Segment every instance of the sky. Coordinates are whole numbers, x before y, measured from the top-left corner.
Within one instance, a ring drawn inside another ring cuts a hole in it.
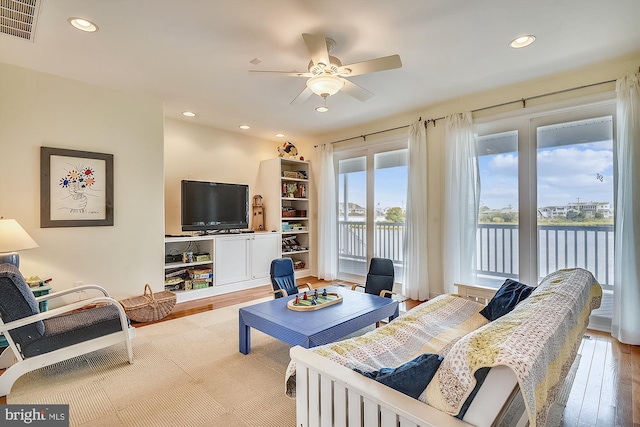
[[[563,206],[573,202],[613,202],[613,141],[568,145],[539,149],[537,153],[537,175],[538,207],[558,205]],[[512,206],[517,207],[517,185],[518,158],[517,153],[504,153],[496,155],[480,156],[479,163],[481,182],[481,205],[496,209]]]
[[[573,202],[613,202],[613,142],[609,141],[568,145],[539,149],[537,153],[538,197],[538,207],[551,206],[563,206]],[[496,209],[518,206],[518,154],[514,152],[481,156],[479,162],[481,181],[481,205]],[[375,169],[375,204],[381,208],[398,207],[406,208],[407,167]],[[366,177],[364,171],[349,174],[349,201],[364,207],[366,203]],[[339,175],[339,187],[341,192],[343,175]]]
[[[375,193],[374,197],[376,206],[381,208],[398,207],[406,208],[407,168],[407,166],[378,169],[375,170]],[[362,207],[366,207],[366,179],[365,172],[357,172],[349,174],[349,202],[356,203]],[[342,174],[339,179],[339,186],[342,192],[343,180]]]

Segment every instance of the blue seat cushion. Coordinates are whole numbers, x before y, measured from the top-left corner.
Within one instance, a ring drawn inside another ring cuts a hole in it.
[[[517,304],[528,297],[535,288],[510,279],[507,279],[491,300],[486,307],[481,310],[480,313],[482,315],[490,321],[493,321],[505,315],[515,308]]]
[[[435,374],[443,359],[443,357],[437,354],[425,353],[416,358],[396,368],[382,368],[376,371],[362,371],[358,369],[354,369],[354,371],[414,398],[417,399],[425,389]]]
[[[106,305],[57,316],[44,320],[45,332],[41,338],[22,346],[22,352],[25,357],[31,357],[50,352],[58,349],[103,336],[122,330],[118,308],[113,305]]]
[[[8,264],[0,264],[0,316],[5,324],[6,323],[34,315],[39,314],[39,308],[34,296],[19,270],[14,265]],[[13,340],[22,347],[33,341],[41,338],[45,331],[45,327],[43,321],[39,321],[13,330],[9,332]]]

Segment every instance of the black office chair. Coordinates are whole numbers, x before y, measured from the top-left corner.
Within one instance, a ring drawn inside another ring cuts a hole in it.
[[[358,287],[364,287],[364,292],[384,297],[391,298],[391,295],[397,293],[392,291],[395,279],[395,275],[393,262],[389,259],[381,258],[372,258],[367,276],[365,285],[354,284],[351,289],[354,290]]]
[[[306,287],[309,291],[313,290],[309,283],[298,286],[297,282],[296,282],[292,258],[284,257],[283,258],[275,259],[271,261],[270,276],[273,290],[272,292],[275,298],[281,298],[281,297],[295,294],[299,292],[299,288]]]

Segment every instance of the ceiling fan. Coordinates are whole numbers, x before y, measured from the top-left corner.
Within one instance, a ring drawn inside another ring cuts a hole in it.
[[[297,104],[304,102],[314,93],[325,99],[325,106],[316,109],[322,112],[329,110],[326,106],[326,98],[342,90],[346,93],[361,101],[365,101],[372,97],[373,93],[347,79],[348,77],[398,68],[402,66],[399,55],[393,55],[346,65],[343,65],[339,59],[329,54],[335,47],[335,41],[320,34],[312,34],[304,33],[302,36],[311,57],[308,67],[308,72],[290,71],[272,71],[250,70],[251,73],[276,73],[287,76],[308,78],[305,89],[290,103]]]

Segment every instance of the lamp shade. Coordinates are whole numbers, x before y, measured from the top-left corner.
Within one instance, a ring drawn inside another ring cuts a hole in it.
[[[5,253],[34,248],[39,246],[24,229],[19,224],[15,219],[0,219],[0,253]]]
[[[339,91],[344,85],[344,81],[340,78],[335,76],[329,75],[318,75],[320,76],[311,77],[306,83],[307,87],[312,90],[311,91],[320,96],[329,96],[333,95]]]

